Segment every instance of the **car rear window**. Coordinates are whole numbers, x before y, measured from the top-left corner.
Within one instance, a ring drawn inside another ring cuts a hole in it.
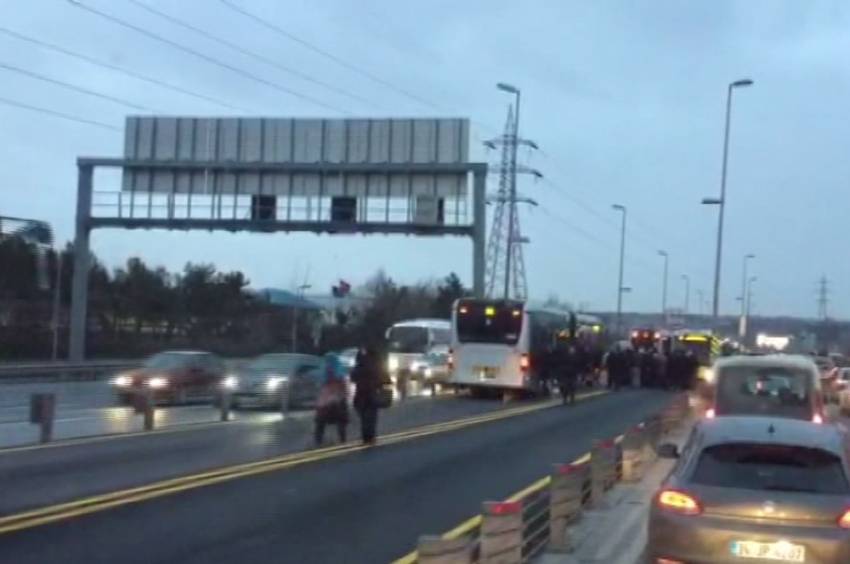
[[[734,443],[707,447],[701,453],[691,480],[695,483],[712,486],[774,491],[792,491],[832,494],[846,494],[850,492],[841,460],[837,455],[821,449],[798,446],[747,443]]]
[[[782,367],[727,367],[718,375],[715,403],[715,411],[717,415],[762,415],[804,419],[809,419],[813,416],[811,399],[812,389],[812,375],[807,370]]]

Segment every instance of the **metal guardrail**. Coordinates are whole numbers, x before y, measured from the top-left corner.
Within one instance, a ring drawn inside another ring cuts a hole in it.
[[[567,526],[578,522],[585,508],[591,508],[600,503],[605,493],[620,481],[634,482],[642,478],[646,465],[655,457],[655,449],[661,437],[683,421],[689,413],[688,394],[680,394],[662,411],[615,438],[594,442],[592,450],[569,464],[555,465],[551,473],[501,502],[484,502],[481,513],[443,535],[420,537],[416,551],[396,560],[394,564],[524,564],[532,560],[543,551],[570,552],[572,544]]]
[[[141,365],[141,360],[100,360],[80,362],[46,362],[24,363],[0,363],[0,381],[31,380],[95,380],[118,371],[129,369]]]

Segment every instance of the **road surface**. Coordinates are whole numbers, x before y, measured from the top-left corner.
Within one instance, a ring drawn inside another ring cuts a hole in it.
[[[663,406],[670,397],[662,392],[639,390],[599,396],[569,408],[555,407],[411,439],[388,440],[373,449],[359,450],[299,464],[280,470],[231,479],[60,521],[0,535],[0,551],[4,561],[22,563],[186,563],[273,562],[386,563],[410,550],[421,533],[439,533],[478,512],[482,500],[503,498],[545,474],[553,462],[569,462],[589,449],[592,440],[614,436]],[[129,461],[123,465],[101,459],[77,460],[79,470],[90,468],[93,481],[110,473],[123,476],[150,454],[141,455],[137,447],[123,441]],[[12,474],[11,491],[22,490],[15,507],[37,487],[37,473],[44,463],[32,460]],[[167,465],[196,456],[192,449],[175,452],[163,462]],[[241,437],[238,442],[253,440],[262,442],[262,436]],[[61,468],[47,472],[60,481]],[[220,440],[236,448],[232,438]],[[43,456],[50,451],[32,451]],[[1,469],[8,477],[10,468]]]

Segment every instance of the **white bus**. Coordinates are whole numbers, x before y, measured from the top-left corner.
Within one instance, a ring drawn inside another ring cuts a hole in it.
[[[571,313],[567,311],[528,307],[521,301],[462,299],[455,303],[452,319],[452,371],[448,382],[455,387],[479,392],[487,389],[522,390],[537,394],[544,391],[540,379],[543,356],[558,335],[569,334]]]
[[[450,344],[451,328],[451,322],[446,319],[415,319],[398,322],[394,324],[386,331],[387,351],[387,369],[394,381],[398,374],[404,371],[408,372],[415,371],[417,363],[422,362],[426,354],[436,347],[446,347]]]

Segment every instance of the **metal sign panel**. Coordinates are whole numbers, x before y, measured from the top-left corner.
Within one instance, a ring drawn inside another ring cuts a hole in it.
[[[468,161],[469,123],[467,119],[347,119],[128,117],[126,122],[124,158],[132,161],[238,163],[302,163],[441,164],[464,163]],[[183,194],[216,194],[309,196],[412,197],[423,195],[458,198],[466,196],[466,174],[312,174],[279,172],[233,172],[124,169],[122,187],[123,191]]]

